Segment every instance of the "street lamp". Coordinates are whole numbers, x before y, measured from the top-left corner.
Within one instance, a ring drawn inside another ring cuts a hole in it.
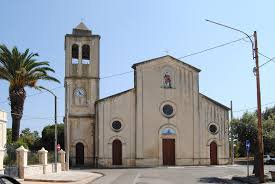
[[[55,132],[54,147],[54,151],[55,167],[55,172],[57,172],[57,96],[51,91],[45,88],[42,88],[47,91],[54,96],[54,107],[55,111],[54,115],[55,123]]]
[[[263,154],[263,142],[262,129],[262,125],[261,118],[262,120],[261,113],[261,103],[260,84],[259,64],[258,52],[257,39],[257,35],[256,31],[254,31],[253,38],[254,38],[254,42],[252,41],[251,36],[250,36],[246,33],[245,32],[235,28],[216,22],[209,20],[206,19],[206,21],[232,30],[240,32],[248,37],[252,45],[252,48],[253,60],[255,59],[256,68],[255,66],[253,70],[253,71],[256,77],[257,95],[257,105],[258,125],[258,136],[257,134],[258,144],[259,162],[258,161],[259,167],[259,180],[262,184],[264,181],[264,173]]]

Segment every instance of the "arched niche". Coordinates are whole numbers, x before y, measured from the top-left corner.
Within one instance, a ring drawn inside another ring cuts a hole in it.
[[[170,66],[164,66],[161,70],[161,87],[164,88],[175,88],[175,73],[174,69]]]

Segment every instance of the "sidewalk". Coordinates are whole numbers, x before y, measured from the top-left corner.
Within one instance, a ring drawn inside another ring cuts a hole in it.
[[[102,174],[98,173],[94,173],[90,171],[92,170],[69,170],[71,171],[55,173],[39,175],[28,176],[23,180],[19,180],[20,183],[25,184],[44,183],[42,184],[50,183],[54,183],[59,184],[64,183],[83,184],[88,183],[102,176]]]

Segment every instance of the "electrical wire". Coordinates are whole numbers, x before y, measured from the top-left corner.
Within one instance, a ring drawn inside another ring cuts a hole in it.
[[[244,39],[248,37],[242,37],[242,38],[228,42],[212,47],[193,53],[177,58],[178,60],[179,58],[179,60],[184,58],[189,57],[196,55],[212,50],[229,45],[234,43],[237,42],[244,40]],[[130,73],[134,72],[132,71],[129,71],[125,72],[111,75],[109,76],[102,77],[99,79],[104,79],[120,76]],[[45,91],[40,91],[40,92],[29,95],[25,96],[27,97],[30,97],[38,95],[47,92]],[[62,88],[65,86],[63,85],[55,88],[49,89],[52,91],[57,89]],[[0,104],[4,103],[8,103],[10,101],[8,100],[4,100],[6,101],[1,101]],[[68,87],[70,85],[69,83]]]
[[[256,109],[258,108],[256,107],[249,107],[251,108],[242,109],[234,111],[232,112],[242,112],[251,110]],[[275,101],[271,102],[269,102],[265,104],[261,105],[261,107],[264,107],[270,105],[275,104]]]
[[[202,50],[186,55],[178,58],[176,59],[182,59],[207,52],[212,50],[226,46],[240,41],[247,41],[244,39],[248,37],[247,36],[239,39],[228,42],[212,47]],[[133,71],[129,71],[125,72],[111,75],[108,76],[102,77],[99,79],[105,79],[120,76],[131,73],[133,73]],[[258,53],[258,54],[270,60],[268,60],[268,61],[259,66],[259,68],[263,66],[272,61],[275,62],[275,57],[271,58],[259,52]],[[29,95],[26,95],[26,97],[30,97],[38,95],[47,92],[45,91],[40,91],[40,92]],[[235,112],[240,112],[249,110],[254,109],[257,107],[252,107],[254,108],[240,109],[242,110],[232,111]],[[64,85],[50,89],[52,91],[59,89],[64,87]],[[4,103],[8,103],[10,101],[8,100],[4,101],[1,101],[0,104]],[[272,102],[270,103],[262,105],[264,106],[275,103],[275,102]],[[38,119],[48,119],[46,118],[39,118],[33,117],[31,118]],[[71,85],[72,84],[68,84],[67,86]],[[25,114],[24,116],[26,116]]]
[[[268,57],[265,55],[259,52],[258,53],[258,54],[270,60],[268,60],[268,61],[260,65],[259,68],[267,64],[272,61],[274,62],[275,62],[275,61],[274,61],[275,57],[272,58]]]
[[[206,49],[193,53],[183,56],[177,59],[182,59],[188,57],[196,55],[212,50],[222,47],[232,44],[236,42],[242,41],[245,40],[243,39],[248,37],[246,37],[241,38],[236,40],[235,40],[222,44]]]

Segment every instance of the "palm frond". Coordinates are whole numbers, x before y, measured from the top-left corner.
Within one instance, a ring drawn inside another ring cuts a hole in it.
[[[48,61],[37,61],[36,57],[39,57],[38,53],[33,53],[28,49],[21,53],[17,47],[13,47],[10,51],[5,45],[0,45],[0,79],[6,80],[10,82],[10,87],[21,87],[28,86],[33,88],[38,89],[36,83],[40,80],[45,80],[52,81],[60,83],[60,81],[54,77],[48,75],[48,72],[56,72],[50,66]]]

